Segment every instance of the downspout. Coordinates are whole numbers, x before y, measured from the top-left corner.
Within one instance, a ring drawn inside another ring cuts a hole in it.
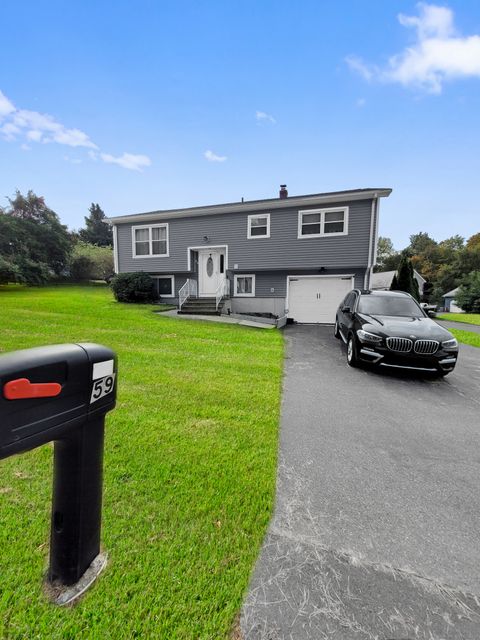
[[[375,225],[378,202],[378,197],[376,193],[372,199],[371,211],[369,242],[368,257],[367,267],[364,278],[364,289],[369,289],[370,285],[371,275],[376,258],[377,243],[376,234],[377,232],[375,228],[377,226],[378,231],[378,225]]]
[[[119,270],[118,259],[118,244],[117,225],[113,225],[112,232],[113,230],[113,252],[114,266],[114,270],[115,274],[118,274]]]

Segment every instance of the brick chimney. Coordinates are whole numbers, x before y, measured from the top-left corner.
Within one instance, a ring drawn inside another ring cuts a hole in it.
[[[279,198],[282,199],[286,199],[288,196],[287,186],[286,184],[282,184],[281,186],[280,184]]]

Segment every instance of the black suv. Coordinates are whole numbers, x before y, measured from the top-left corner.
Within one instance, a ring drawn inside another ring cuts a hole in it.
[[[361,362],[385,366],[435,372],[439,375],[446,375],[454,369],[458,354],[458,344],[453,335],[430,318],[410,294],[398,291],[378,291],[352,290],[345,298],[337,310],[334,333],[336,338],[341,338],[347,346],[347,360],[349,365],[356,366]]]

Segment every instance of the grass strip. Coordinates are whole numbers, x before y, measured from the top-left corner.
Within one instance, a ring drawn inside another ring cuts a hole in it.
[[[480,325],[480,314],[453,313],[443,313],[437,316],[437,319],[442,320],[457,322],[475,325]]]
[[[463,330],[453,329],[449,328],[449,331],[456,337],[459,342],[472,346],[476,347],[480,347],[480,334]]]

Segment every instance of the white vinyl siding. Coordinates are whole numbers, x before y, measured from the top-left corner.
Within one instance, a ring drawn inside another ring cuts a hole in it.
[[[134,258],[157,257],[167,257],[169,253],[168,222],[167,224],[134,226],[132,228],[132,255]]]
[[[298,211],[298,238],[326,237],[331,236],[348,235],[348,207],[333,208]]]

